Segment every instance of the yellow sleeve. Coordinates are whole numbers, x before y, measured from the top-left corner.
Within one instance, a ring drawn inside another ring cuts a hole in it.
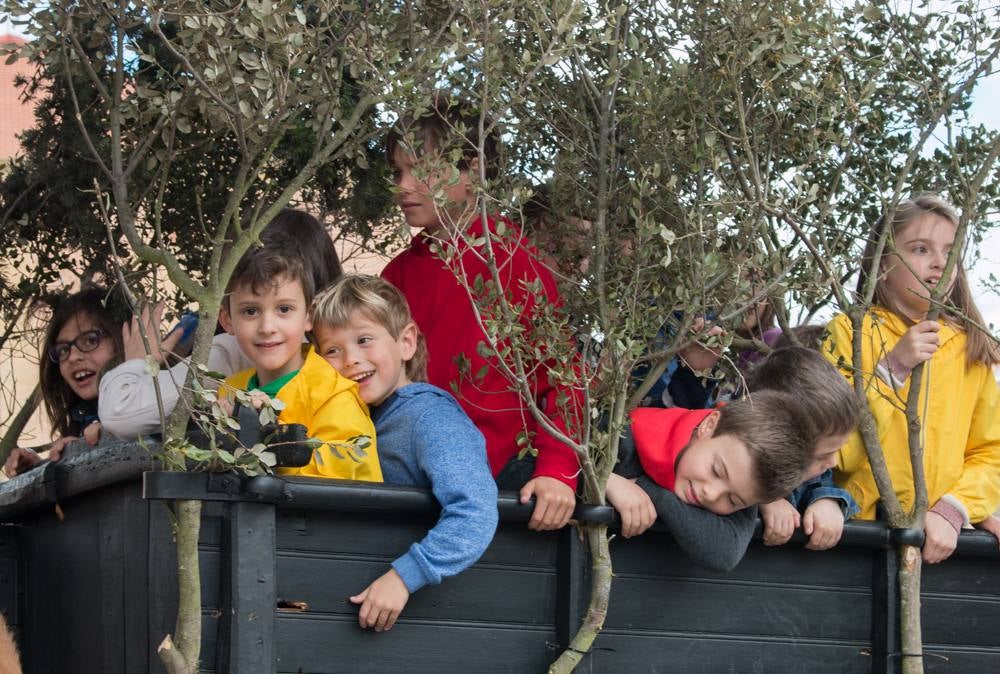
[[[1000,390],[990,368],[984,365],[977,365],[986,371],[981,376],[982,381],[974,409],[965,451],[965,460],[961,475],[955,487],[947,492],[955,497],[965,506],[971,523],[977,523],[983,521],[994,512],[1000,503]]]
[[[822,349],[822,354],[831,362],[853,387],[854,379],[854,373],[852,353],[852,339],[853,331],[849,317],[844,314],[839,314],[827,325],[828,338]],[[836,470],[846,476],[867,467],[867,454],[860,433],[856,431],[851,434],[847,443],[840,449]]]
[[[905,441],[905,428],[902,436],[898,438],[900,422],[905,426],[904,408],[909,388],[909,380],[897,391],[891,384],[884,381],[876,374],[876,366],[894,346],[896,338],[868,313],[864,318],[862,325],[861,364],[856,366],[853,361],[853,330],[850,319],[846,314],[838,314],[828,326],[830,336],[823,348],[823,355],[833,363],[853,387],[856,375],[861,377],[868,407],[874,418],[879,439],[883,446],[883,452],[887,451],[886,443]],[[867,452],[859,432],[855,432],[841,453],[838,469],[848,473],[857,470],[867,461]]]
[[[382,482],[383,478],[377,454],[374,427],[367,409],[354,387],[337,391],[319,403],[312,411],[307,428],[310,437],[328,443],[314,450],[310,463],[302,468],[278,469],[281,474],[347,479],[376,482]],[[356,450],[350,446],[350,441],[359,436],[368,436],[371,444],[363,450]]]

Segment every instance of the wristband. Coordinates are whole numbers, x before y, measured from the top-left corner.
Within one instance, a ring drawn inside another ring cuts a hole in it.
[[[963,513],[957,508],[951,504],[943,500],[939,500],[929,511],[944,518],[956,531],[956,533],[960,533],[965,520]]]
[[[901,388],[910,376],[912,369],[907,367],[891,356],[891,354],[887,354],[877,365],[876,370],[879,376],[885,381],[897,389]]]

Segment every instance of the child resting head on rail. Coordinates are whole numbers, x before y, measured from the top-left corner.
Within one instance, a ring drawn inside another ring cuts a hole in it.
[[[122,323],[129,318],[123,298],[105,289],[97,287],[83,290],[62,300],[55,308],[47,327],[40,359],[40,388],[46,411],[55,433],[61,435],[48,447],[50,460],[57,461],[66,445],[81,435],[92,445],[97,442],[100,429],[97,406],[100,377],[120,359],[122,351]],[[43,461],[35,451],[27,448],[14,448],[4,465],[4,471],[9,477],[23,472]]]
[[[795,395],[802,406],[806,408],[806,418],[814,425],[813,434],[817,439],[812,462],[805,474],[805,481],[785,498],[760,505],[761,517],[764,525],[763,540],[766,545],[780,545],[786,543],[800,523],[809,540],[806,548],[819,550],[831,548],[839,542],[845,520],[858,513],[858,506],[848,492],[836,486],[833,481],[832,469],[836,464],[839,451],[857,427],[860,413],[858,400],[844,378],[814,349],[797,346],[776,349],[757,365],[748,378],[747,385],[750,391],[771,390],[783,391]]]
[[[786,495],[801,482],[802,476],[812,462],[816,441],[805,411],[795,396],[777,391],[763,391],[715,410],[691,410],[680,408],[637,408],[630,413],[631,424],[621,441],[616,473],[627,479],[645,474],[663,490],[671,492],[684,503],[724,516]],[[613,492],[619,481],[609,481],[609,498],[614,504]],[[655,507],[658,495],[652,495]]]
[[[612,473],[608,485],[607,497],[622,519],[621,532],[626,537],[635,536],[646,530],[659,517],[688,556],[701,565],[717,571],[731,571],[744,555],[753,533],[758,511],[754,506],[722,516],[686,503],[644,475],[633,481]],[[857,425],[858,406],[852,391],[837,378],[831,379],[828,365],[817,352],[798,347],[793,349],[777,349],[758,366],[759,376],[751,377],[750,389],[759,393],[769,388],[791,394],[800,410],[799,424],[812,438],[811,460],[798,480],[820,473],[834,461],[844,437]],[[814,523],[812,535],[824,538],[828,529],[842,530],[843,516],[838,508],[840,526],[824,524],[821,528]],[[823,492],[809,491],[799,502],[808,507]],[[642,472],[626,468],[616,470],[624,475]]]
[[[439,520],[425,537],[392,563],[392,568],[350,600],[360,605],[359,624],[379,631],[391,629],[411,594],[426,584],[436,584],[474,564],[490,544],[497,525],[497,489],[489,468],[483,436],[448,392],[424,382],[427,352],[403,294],[388,282],[375,277],[348,275],[316,298],[313,309],[313,332],[319,353],[345,377],[357,382],[363,399],[369,405],[376,430],[384,481],[430,489],[443,508]]]

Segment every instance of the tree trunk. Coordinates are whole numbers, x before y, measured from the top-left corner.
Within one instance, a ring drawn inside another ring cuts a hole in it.
[[[19,438],[24,428],[37,408],[40,400],[40,384],[36,384],[32,392],[26,400],[17,414],[12,420],[6,432],[0,441],[0,466],[4,463],[12,450],[16,447]]]
[[[550,667],[549,674],[567,674],[575,669],[585,654],[589,653],[593,643],[602,628],[607,615],[612,576],[612,570],[606,524],[588,523],[581,525],[587,537],[591,560],[592,577],[591,584],[591,597],[585,617],[579,629],[568,647]]]
[[[198,545],[202,502],[196,501],[176,501],[176,517],[173,526],[177,550],[179,600],[174,639],[168,634],[158,648],[160,658],[169,674],[197,674],[201,637],[201,590]]]
[[[898,578],[900,593],[900,618],[902,665],[902,674],[922,674],[924,670],[923,665],[921,620],[920,592],[922,560],[920,547],[901,545],[899,549],[899,565]]]

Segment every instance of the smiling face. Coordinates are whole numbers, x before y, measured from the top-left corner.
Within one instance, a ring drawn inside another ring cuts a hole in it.
[[[259,383],[263,385],[301,368],[304,361],[302,347],[305,333],[311,329],[311,323],[302,285],[299,280],[283,275],[277,277],[275,284],[269,285],[260,294],[245,284],[239,284],[230,292],[228,309],[224,306],[220,314],[220,321],[228,333],[236,337],[239,347],[255,366]]]
[[[727,515],[761,501],[756,492],[756,485],[753,477],[753,464],[747,447],[737,436],[729,434],[721,435],[713,434],[718,422],[718,411],[704,420],[695,431],[691,442],[678,458],[675,467],[674,493],[684,503],[705,509],[720,515]]]
[[[331,364],[339,373],[358,383],[361,396],[367,405],[376,406],[382,403],[395,391],[411,382],[406,374],[405,363],[414,356],[417,342],[417,330],[415,324],[409,322],[396,339],[383,325],[372,320],[362,311],[355,309],[346,325],[336,327],[321,323],[316,325],[314,332],[319,354]]]
[[[912,320],[917,321],[922,320],[929,309],[929,294],[941,281],[945,265],[956,236],[957,226],[948,219],[934,213],[923,213],[904,226],[895,236],[895,252],[885,257],[882,264],[883,282],[887,295],[899,311]],[[948,282],[949,289],[955,278],[954,271]]]
[[[83,400],[93,400],[98,398],[98,378],[101,371],[114,356],[114,342],[111,336],[104,334],[99,324],[89,315],[80,313],[65,322],[56,335],[55,345],[69,346],[67,358],[59,362],[59,373],[73,392]],[[97,342],[95,349],[85,352],[80,350],[79,344],[83,343],[84,349],[94,345],[95,338]],[[80,337],[80,343],[70,344]]]
[[[471,170],[447,169],[440,168],[445,162],[438,154],[430,150],[421,158],[416,157],[397,145],[393,153],[393,175],[396,188],[395,200],[400,207],[409,226],[422,229],[429,233],[434,233],[440,228],[443,221],[460,223],[471,216],[475,209],[475,198],[471,190]],[[444,190],[444,203],[436,205],[432,195],[440,188]]]

